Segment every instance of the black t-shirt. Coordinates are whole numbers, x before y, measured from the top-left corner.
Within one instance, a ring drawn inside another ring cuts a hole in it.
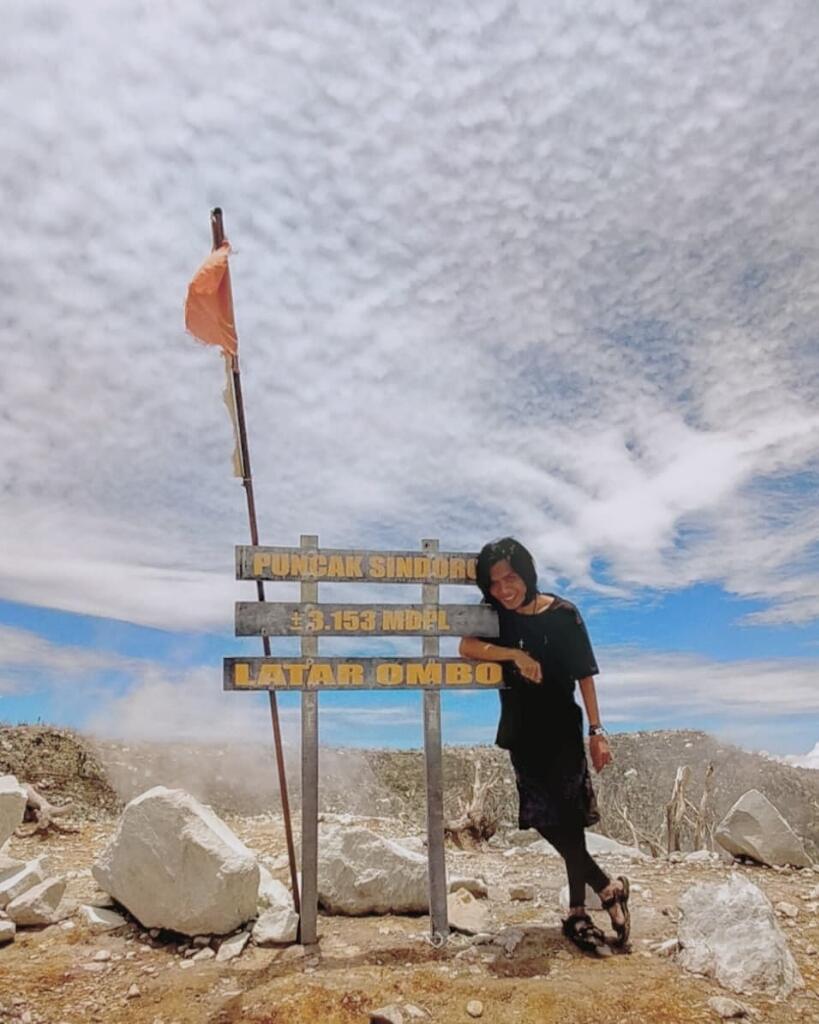
[[[587,631],[577,608],[568,601],[554,595],[546,595],[554,598],[548,608],[534,615],[524,615],[499,609],[500,637],[488,642],[524,650],[541,664],[543,683],[537,684],[525,680],[512,663],[503,662],[504,686],[500,691],[501,711],[496,743],[505,749],[522,750],[538,748],[545,744],[561,746],[564,741],[574,744],[583,718],[574,699],[575,681],[599,672]]]

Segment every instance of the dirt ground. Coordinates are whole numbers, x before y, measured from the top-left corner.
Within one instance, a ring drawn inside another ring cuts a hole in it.
[[[483,876],[488,884],[492,931],[521,927],[525,936],[512,954],[455,934],[443,950],[431,947],[427,917],[319,918],[320,940],[316,947],[262,948],[249,945],[239,959],[193,963],[178,950],[183,937],[161,933],[153,938],[133,923],[117,932],[93,935],[76,918],[42,929],[20,929],[14,942],[0,949],[0,1022],[79,1024],[84,1021],[141,1024],[298,1024],[367,1022],[369,1011],[385,1004],[412,1004],[425,1014],[417,1019],[443,1023],[471,1021],[465,1005],[479,999],[485,1024],[592,1022],[674,1024],[718,1019],[706,1003],[713,995],[733,996],[758,1013],[753,1019],[778,1024],[819,1021],[819,916],[808,894],[819,882],[818,873],[736,866],[759,886],[773,903],[784,900],[800,908],[796,920],[779,919],[806,985],[781,1004],[761,997],[736,996],[709,980],[689,974],[653,950],[655,943],[676,936],[677,897],[695,882],[727,878],[732,869],[724,863],[706,865],[599,858],[611,875],[627,873],[634,889],[632,950],[604,960],[591,959],[567,943],[560,934],[558,892],[565,881],[560,860],[498,846],[478,852],[447,851],[449,873]],[[12,840],[7,852],[24,860],[46,853],[53,873],[70,873],[67,896],[81,902],[104,900],[88,870],[113,830],[114,821],[85,824],[77,834]],[[288,879],[281,828],[276,820],[234,819],[229,824],[253,850],[275,864],[274,875]],[[509,886],[531,882],[539,895],[529,902],[510,901]],[[385,834],[398,834],[382,821],[377,829]]]

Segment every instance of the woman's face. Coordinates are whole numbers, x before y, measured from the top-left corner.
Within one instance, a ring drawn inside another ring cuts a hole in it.
[[[494,564],[490,569],[490,595],[507,610],[516,610],[526,602],[526,587],[522,578],[513,570],[508,561],[504,560]]]

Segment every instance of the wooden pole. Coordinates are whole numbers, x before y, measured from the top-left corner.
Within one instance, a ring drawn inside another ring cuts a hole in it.
[[[278,777],[295,912],[300,915],[300,897],[287,784],[276,692],[268,691]],[[246,495],[251,541],[251,545],[258,546],[259,542],[257,520],[245,416],[238,357],[234,355],[231,359],[231,369],[238,424],[243,473],[243,484]],[[216,249],[225,242],[222,210],[218,207],[211,210],[212,248]],[[264,585],[262,581],[257,581],[257,595],[260,602],[265,600]],[[263,636],[263,650],[266,657],[270,656],[270,645],[268,636]],[[233,314],[231,293],[230,297],[231,315]]]
[[[431,936],[434,944],[443,945],[447,940],[449,932],[447,906],[447,887],[444,840],[442,747],[441,726],[441,699],[439,690],[426,690],[423,695],[424,738],[427,811],[428,876]],[[423,584],[422,589],[422,601],[424,605],[438,605],[440,587],[436,584]],[[423,637],[423,656],[434,657],[439,654],[439,638],[435,637]],[[424,554],[436,553],[439,547],[437,540],[428,539],[421,541]]]

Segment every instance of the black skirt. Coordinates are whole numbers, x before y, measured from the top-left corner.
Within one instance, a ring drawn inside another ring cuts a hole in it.
[[[579,739],[580,753],[574,743],[538,750],[510,750],[519,797],[519,829],[526,829],[583,828],[596,824],[600,818],[581,735]]]

